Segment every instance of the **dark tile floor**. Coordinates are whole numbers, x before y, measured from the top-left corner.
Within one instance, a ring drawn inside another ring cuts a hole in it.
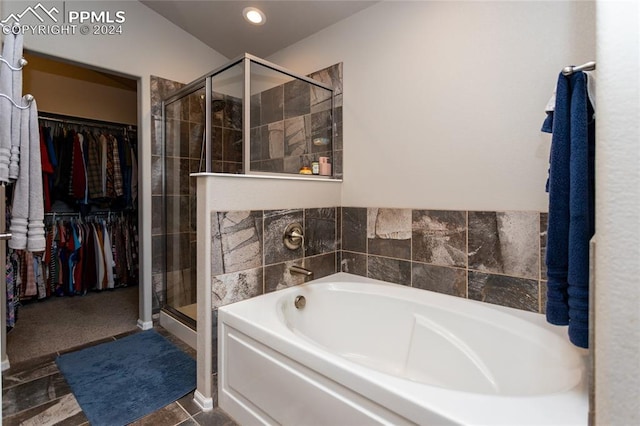
[[[19,425],[56,425],[67,426],[90,425],[54,361],[62,352],[36,358],[14,365],[2,374],[2,425],[8,426]],[[131,424],[137,426],[145,425],[162,426],[208,426],[232,426],[237,425],[228,415],[218,408],[208,412],[203,411],[193,402],[193,392]],[[193,349],[157,325],[156,330],[187,353],[195,358],[196,353]],[[132,331],[63,352],[69,352],[124,337],[138,331]]]

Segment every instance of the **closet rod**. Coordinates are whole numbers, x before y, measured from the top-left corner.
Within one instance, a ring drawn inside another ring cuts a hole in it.
[[[591,61],[584,64],[577,66],[568,66],[562,69],[562,74],[566,76],[572,75],[574,72],[583,71],[588,71],[595,70],[596,68],[596,63],[595,61]]]
[[[56,114],[44,112],[39,112],[39,119],[47,121],[59,122],[65,124],[72,124],[93,127],[111,128],[120,130],[125,129],[129,131],[137,131],[137,126],[129,124],[120,123],[104,121],[100,120],[77,118]]]

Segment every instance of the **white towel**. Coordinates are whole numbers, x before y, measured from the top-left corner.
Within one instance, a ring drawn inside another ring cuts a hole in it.
[[[44,211],[40,146],[37,105],[35,100],[32,100],[29,108],[21,111],[21,123],[20,142],[21,160],[19,166],[19,174],[15,186],[10,229],[13,237],[9,240],[9,247],[15,249],[25,249],[32,252],[44,251],[46,247],[44,228]],[[23,104],[27,104],[26,97],[22,99]]]
[[[594,110],[594,115],[595,117],[596,103],[596,71],[583,71],[587,76],[587,91],[589,99]]]
[[[0,97],[0,181],[5,182],[9,182],[9,168],[11,144],[12,144],[11,137],[12,113],[14,108],[10,101],[4,97]],[[4,62],[0,62],[0,93],[12,98],[13,82],[13,72]],[[2,53],[3,58],[13,65],[13,59],[15,39],[14,34],[5,35]],[[20,116],[19,111],[15,115]]]
[[[18,178],[19,168],[20,142],[21,120],[21,115],[17,109],[13,109],[12,113],[11,142],[11,152],[9,168],[9,178],[14,180]],[[12,66],[18,67],[23,54],[23,47],[24,37],[21,32],[15,36],[14,44]],[[22,86],[23,80],[22,75],[22,71],[13,71],[12,88],[12,98],[16,101],[22,98]]]
[[[19,175],[15,185],[12,208],[10,230],[12,237],[8,242],[8,246],[13,249],[26,249],[27,245],[27,241],[29,210],[29,162],[25,160],[29,159],[29,123],[30,109],[21,110],[21,133],[22,161],[20,162]]]

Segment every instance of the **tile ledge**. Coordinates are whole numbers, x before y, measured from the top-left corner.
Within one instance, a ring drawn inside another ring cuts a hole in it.
[[[277,174],[240,174],[218,173],[199,172],[190,174],[191,177],[218,177],[233,178],[256,179],[292,180],[296,180],[320,182],[338,183],[342,183],[343,179],[334,179],[329,177],[319,176],[301,176],[289,175],[285,176]]]

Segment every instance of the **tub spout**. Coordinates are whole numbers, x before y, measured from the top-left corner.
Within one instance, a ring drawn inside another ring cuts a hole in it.
[[[313,276],[313,272],[309,270],[299,266],[294,265],[289,268],[290,273],[300,274],[309,277]]]

